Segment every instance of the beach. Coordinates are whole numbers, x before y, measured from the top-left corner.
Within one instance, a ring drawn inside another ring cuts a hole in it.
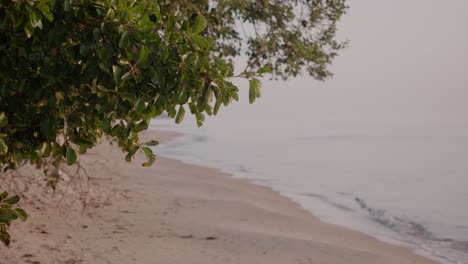
[[[352,230],[322,222],[295,203],[268,188],[237,179],[216,169],[187,164],[176,160],[158,157],[156,164],[149,168],[140,167],[145,155],[138,155],[132,163],[125,162],[123,153],[114,146],[103,143],[84,156],[79,158],[88,175],[64,186],[57,192],[43,191],[40,179],[23,188],[25,199],[20,203],[31,215],[26,223],[13,223],[11,233],[13,240],[9,248],[0,247],[0,264],[29,263],[185,263],[241,263],[360,264],[427,264],[435,262],[414,254],[409,249],[387,244],[369,236]],[[178,135],[171,132],[143,132],[141,142],[147,139],[157,139],[164,143]],[[24,168],[20,175],[27,175],[31,169]]]

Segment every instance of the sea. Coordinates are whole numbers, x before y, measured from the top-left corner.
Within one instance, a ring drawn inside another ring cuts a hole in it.
[[[177,131],[183,135],[172,142],[156,147],[156,154],[190,163],[217,168],[236,177],[245,179],[252,183],[267,186],[296,202],[323,221],[361,231],[384,241],[410,247],[420,254],[431,257],[442,263],[468,263],[468,134],[443,135],[435,133],[422,135],[408,128],[372,130],[363,130],[314,124],[314,119],[300,116],[302,111],[296,108],[307,108],[307,104],[298,104],[286,111],[281,111],[281,106],[265,102],[270,98],[261,98],[266,101],[257,106],[240,103],[216,117],[208,118],[203,127],[198,128],[195,121],[188,116],[182,124],[176,125],[172,119],[155,119],[151,124],[151,129]]]
[[[339,38],[349,41],[348,47],[339,54],[330,69],[335,75],[324,83],[316,81],[306,75],[286,80],[263,79],[262,97],[253,104],[248,104],[248,81],[234,80],[240,89],[240,101],[220,110],[218,116],[207,117],[201,129],[188,113],[182,124],[176,125],[172,119],[160,118],[153,120],[150,128],[177,131],[183,135],[174,141],[156,148],[156,154],[192,163],[214,167],[256,184],[268,186],[299,204],[323,221],[358,230],[385,241],[410,247],[420,254],[434,258],[441,263],[468,264],[468,49],[467,18],[468,1],[404,0],[384,1],[362,0],[350,0],[348,13],[338,26]]]

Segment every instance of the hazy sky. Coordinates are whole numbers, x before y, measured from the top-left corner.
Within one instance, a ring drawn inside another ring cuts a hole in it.
[[[315,82],[309,78],[299,78],[286,82],[266,82],[264,86],[264,97],[252,106],[233,111],[247,111],[258,118],[279,118],[300,119],[327,131],[344,131],[360,133],[366,133],[370,130],[390,130],[415,129],[415,134],[427,129],[429,133],[457,134],[465,136],[468,131],[468,17],[465,13],[468,9],[468,1],[462,0],[439,1],[433,0],[355,0],[349,2],[350,8],[349,13],[339,26],[340,38],[349,40],[349,47],[341,53],[332,67],[335,76],[330,80],[323,83]]]
[[[248,127],[242,131],[256,130],[271,133],[288,133],[292,128],[304,134],[330,135],[357,134],[363,135],[464,136],[468,135],[468,14],[468,0],[386,0],[349,0],[350,10],[339,25],[339,39],[349,40],[349,47],[341,52],[331,68],[335,75],[332,79],[322,82],[315,81],[309,77],[301,77],[284,82],[264,80],[263,96],[252,105],[248,105],[248,83],[240,81],[241,100],[227,108],[222,108],[218,117],[208,119],[205,123],[205,129],[213,129],[223,133],[233,130],[240,134],[243,127]],[[463,142],[468,146],[468,139]]]
[[[350,45],[337,60],[334,68],[335,78],[331,82],[323,84],[323,88],[331,90],[324,93],[342,97],[339,101],[347,110],[362,115],[363,119],[387,118],[389,122],[413,123],[430,126],[439,125],[461,126],[466,130],[468,122],[468,105],[466,101],[468,97],[468,18],[465,12],[468,8],[468,1],[460,0],[439,1],[431,0],[412,0],[372,1],[357,0],[350,2],[350,12],[340,25],[341,35],[349,39]]]

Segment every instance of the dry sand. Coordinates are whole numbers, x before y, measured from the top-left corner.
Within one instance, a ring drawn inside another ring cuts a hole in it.
[[[352,264],[428,264],[433,262],[413,254],[407,249],[386,244],[361,233],[321,222],[289,200],[267,188],[251,184],[231,177],[214,169],[185,164],[175,160],[159,158],[155,167],[141,168],[142,156],[130,165],[123,160],[124,154],[114,147],[103,144],[81,159],[91,179],[87,182],[84,178],[65,181],[58,192],[44,191],[42,178],[26,167],[20,174],[31,182],[27,185],[17,184],[3,184],[1,188],[22,189],[24,198],[22,205],[30,214],[30,219],[25,223],[15,223],[12,227],[13,242],[9,248],[0,246],[0,264],[29,263],[113,263],[204,264],[243,263]],[[166,140],[175,135],[162,132],[144,135]]]

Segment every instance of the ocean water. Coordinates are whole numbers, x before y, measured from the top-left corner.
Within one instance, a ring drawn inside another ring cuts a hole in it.
[[[248,124],[240,118],[231,122],[227,120],[212,120],[207,127],[197,128],[192,120],[180,125],[175,125],[169,120],[155,120],[152,124],[153,129],[168,129],[184,133],[182,137],[157,149],[159,155],[179,159],[186,162],[215,167],[257,184],[265,185],[292,199],[324,221],[359,230],[386,241],[411,247],[421,254],[432,257],[443,263],[468,263],[468,190],[468,136],[455,137],[404,135],[363,134],[346,132],[338,133],[299,130],[294,127],[294,120],[278,122],[268,119]]]
[[[203,128],[197,128],[193,119],[187,116],[182,125],[174,125],[172,120],[156,119],[150,126],[155,129],[168,129],[182,132],[184,136],[171,143],[157,148],[157,154],[185,161],[219,168],[255,183],[269,186],[300,204],[324,221],[356,229],[390,242],[403,244],[445,263],[468,263],[468,53],[467,15],[468,1],[454,0],[449,2],[432,0],[395,1],[349,0],[350,11],[339,26],[339,38],[349,40],[349,46],[335,61],[331,69],[335,76],[322,84],[304,76],[286,81],[264,81],[262,98],[252,105],[248,105],[248,83],[242,80],[237,83],[241,89],[241,101],[221,110],[218,117],[208,117]]]

